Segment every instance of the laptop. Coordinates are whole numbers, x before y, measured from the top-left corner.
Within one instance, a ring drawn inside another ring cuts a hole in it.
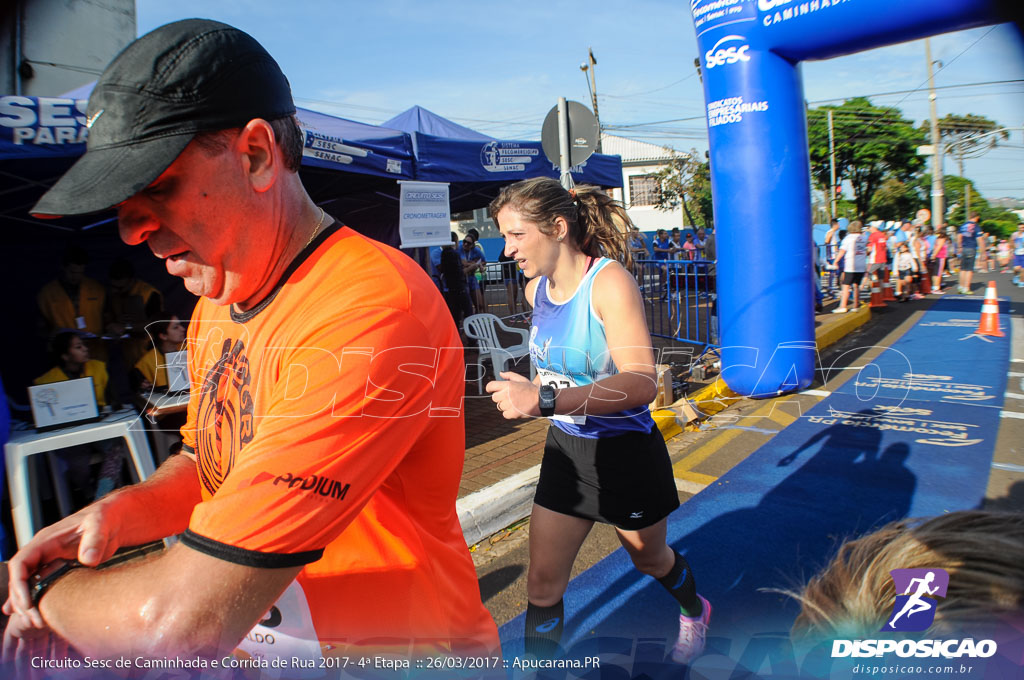
[[[188,370],[188,363],[187,350],[173,352],[169,352],[165,354],[165,366],[167,373],[168,384],[167,389],[168,394],[171,394],[190,391],[190,384]]]
[[[40,385],[28,386],[28,394],[36,431],[42,432],[68,426],[97,421],[101,418],[96,399],[92,376]]]

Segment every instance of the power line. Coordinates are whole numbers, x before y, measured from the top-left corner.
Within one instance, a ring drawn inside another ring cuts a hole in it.
[[[911,94],[923,91],[921,85],[916,88],[907,90],[900,90],[878,93],[862,95],[854,95],[828,99],[816,100],[808,103],[814,105],[837,101],[844,101],[855,98],[870,98],[899,95],[904,94]],[[933,89],[939,90],[1007,84],[1015,84],[1024,83],[1024,79],[1011,79],[1007,80],[968,83],[952,85],[937,86]]]

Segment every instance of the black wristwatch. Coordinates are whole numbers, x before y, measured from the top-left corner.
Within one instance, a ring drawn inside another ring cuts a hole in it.
[[[45,565],[31,577],[30,595],[32,604],[37,607],[40,600],[50,587],[70,571],[84,566],[76,560],[69,561],[59,561]]]
[[[539,389],[539,410],[542,417],[549,417],[555,415],[556,392],[554,387],[550,385],[541,385]]]

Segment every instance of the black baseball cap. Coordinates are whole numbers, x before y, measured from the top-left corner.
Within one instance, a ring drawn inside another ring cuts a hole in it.
[[[80,215],[103,211],[133,196],[154,181],[176,159],[196,134],[243,126],[254,118],[277,119],[296,113],[288,81],[274,59],[253,37],[229,25],[205,19],[188,19],[164,25],[132,42],[110,63],[97,82],[89,100],[86,116],[89,133],[86,152],[29,211],[38,216]]]

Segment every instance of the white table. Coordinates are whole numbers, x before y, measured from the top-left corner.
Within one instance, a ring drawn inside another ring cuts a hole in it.
[[[6,468],[14,528],[19,547],[27,543],[41,526],[41,514],[39,500],[33,489],[33,475],[29,460],[31,456],[73,446],[123,437],[131,457],[135,473],[140,481],[147,479],[155,470],[152,454],[138,413],[131,409],[125,409],[104,416],[101,421],[44,432],[32,430],[12,430],[5,446]]]

